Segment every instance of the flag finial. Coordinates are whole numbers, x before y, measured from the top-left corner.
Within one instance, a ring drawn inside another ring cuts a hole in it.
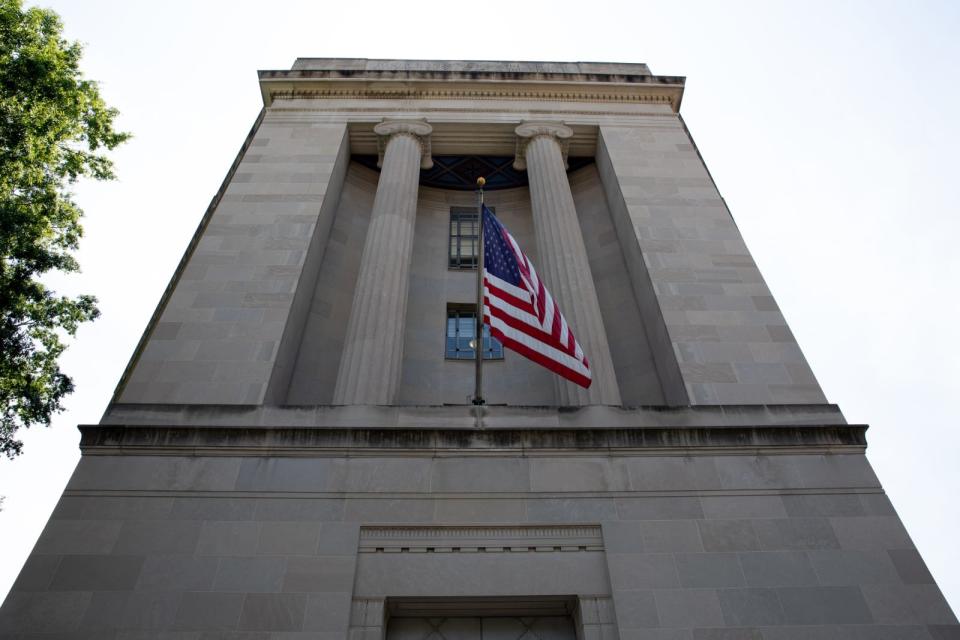
[[[485,178],[481,176],[477,178],[477,184],[481,189],[485,184]]]

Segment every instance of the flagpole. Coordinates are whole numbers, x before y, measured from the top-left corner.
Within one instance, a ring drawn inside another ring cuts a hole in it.
[[[477,177],[478,193],[477,219],[478,227],[477,278],[477,297],[475,331],[475,391],[472,403],[476,405],[483,405],[482,384],[483,334],[483,308],[484,304],[483,293],[484,252],[483,231],[483,222],[482,211],[484,200],[483,187],[485,183],[485,178]]]

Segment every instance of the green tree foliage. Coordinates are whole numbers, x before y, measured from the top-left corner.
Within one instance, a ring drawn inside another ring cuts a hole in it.
[[[18,428],[39,424],[49,426],[53,414],[62,410],[63,397],[74,389],[71,379],[60,370],[57,361],[65,347],[64,338],[74,335],[79,325],[99,315],[93,296],[63,297],[46,287],[41,277],[49,271],[74,272],[80,268],[72,255],[80,240],[82,212],[70,197],[69,186],[83,176],[105,181],[113,178],[112,163],[103,153],[126,140],[129,134],[113,130],[117,110],[108,107],[100,97],[97,84],[83,78],[79,68],[82,45],[63,39],[60,19],[53,11],[23,7],[22,0],[0,0],[0,413],[0,450],[11,458],[20,453],[23,444],[15,438]]]

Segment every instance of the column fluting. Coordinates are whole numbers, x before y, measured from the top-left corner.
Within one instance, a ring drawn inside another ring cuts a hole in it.
[[[515,129],[519,139],[516,167],[527,170],[538,255],[538,273],[553,296],[589,361],[593,382],[587,390],[557,376],[558,402],[562,405],[569,406],[599,404],[620,405],[621,400],[595,287],[566,171],[563,144],[574,132],[562,123],[522,123]]]
[[[401,370],[409,277],[417,204],[420,169],[431,166],[428,137],[433,129],[424,121],[392,121],[379,123],[374,130],[380,137],[383,150],[382,166],[364,247],[333,399],[335,404],[352,405],[389,405],[394,403]]]

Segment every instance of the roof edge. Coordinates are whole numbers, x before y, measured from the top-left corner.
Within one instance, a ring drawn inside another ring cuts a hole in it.
[[[465,60],[407,59],[329,58],[304,57],[296,60],[290,70],[297,71],[325,71],[374,73],[381,72],[409,72],[472,73],[476,72],[536,74],[589,74],[639,76],[649,76],[653,75],[645,63],[597,62]]]

